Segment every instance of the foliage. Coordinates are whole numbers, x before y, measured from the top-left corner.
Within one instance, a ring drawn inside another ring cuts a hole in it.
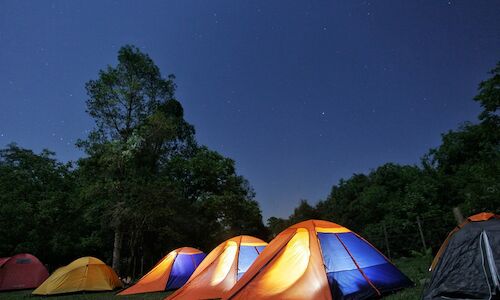
[[[120,273],[135,277],[144,272],[168,251],[181,246],[192,246],[208,251],[223,240],[237,234],[250,234],[266,238],[268,229],[263,225],[260,208],[254,198],[254,193],[246,179],[236,174],[234,161],[196,143],[193,126],[185,121],[183,107],[174,97],[175,91],[174,76],[163,77],[151,58],[133,46],[123,46],[118,53],[118,63],[99,72],[98,78],[87,82],[87,111],[95,122],[95,127],[86,139],[78,141],[77,145],[87,153],[74,166],[58,163],[47,150],[37,155],[28,150],[12,145],[0,152],[0,207],[2,242],[0,246],[0,257],[23,251],[32,252],[44,261],[56,265],[65,264],[81,255],[95,255],[110,263]]]
[[[253,191],[246,179],[237,174],[234,161],[196,143],[194,127],[185,120],[182,104],[175,98],[174,76],[163,78],[159,69],[148,55],[133,46],[125,46],[118,52],[118,63],[99,72],[98,78],[87,83],[87,111],[95,122],[95,127],[88,137],[76,144],[87,153],[74,164],[57,162],[52,152],[45,150],[38,154],[13,144],[0,151],[0,257],[22,252],[30,252],[40,257],[51,269],[84,255],[95,255],[114,265],[121,274],[136,277],[145,271],[168,251],[177,247],[189,245],[208,251],[225,239],[238,234],[249,234],[264,238],[275,235],[292,224],[309,219],[326,219],[342,224],[365,236],[381,250],[386,246],[385,233],[397,241],[391,240],[393,257],[429,252],[422,245],[417,225],[417,219],[425,229],[426,248],[436,249],[455,222],[450,210],[458,205],[466,216],[481,211],[500,211],[500,119],[498,113],[500,98],[500,63],[491,73],[492,77],[480,84],[476,100],[483,109],[476,123],[465,123],[460,128],[443,134],[441,145],[424,155],[420,165],[402,165],[387,163],[366,174],[355,174],[333,186],[328,196],[313,206],[303,199],[288,219],[272,217],[263,226],[261,212]]]

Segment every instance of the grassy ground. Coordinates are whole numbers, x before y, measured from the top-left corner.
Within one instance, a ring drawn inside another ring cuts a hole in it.
[[[16,300],[20,299],[39,300],[104,300],[110,299],[123,300],[160,300],[165,298],[171,292],[155,293],[141,294],[137,295],[123,296],[115,296],[116,292],[88,293],[82,293],[66,295],[57,296],[41,297],[32,296],[31,294],[32,290],[27,290],[23,291],[9,292],[0,293],[0,300]]]
[[[428,274],[427,269],[430,263],[430,257],[419,257],[417,258],[412,258],[400,259],[396,261],[396,265],[411,279],[415,282],[416,286],[412,288],[409,288],[388,296],[384,299],[389,300],[415,300],[420,299],[423,286],[423,281]],[[170,293],[154,293],[129,296],[119,296],[115,297],[115,292],[99,293],[94,293],[76,294],[61,296],[39,297],[31,296],[31,291],[19,291],[15,292],[8,292],[0,293],[0,300],[16,300],[20,299],[41,300],[70,300],[74,299],[79,300],[103,300],[113,298],[117,300],[160,300],[165,298]]]

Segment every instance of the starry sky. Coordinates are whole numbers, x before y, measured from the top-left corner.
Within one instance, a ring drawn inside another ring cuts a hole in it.
[[[272,216],[287,217],[302,198],[314,203],[328,195],[332,185],[354,173],[366,172],[386,162],[416,164],[428,149],[439,145],[441,133],[457,128],[461,122],[475,120],[480,108],[472,99],[479,83],[500,58],[500,1],[290,1],[190,1],[0,1],[0,148],[11,142],[39,151],[44,148],[54,150],[61,161],[75,160],[83,155],[74,145],[76,139],[85,137],[94,124],[85,111],[85,82],[97,77],[97,72],[108,64],[115,64],[117,51],[123,44],[134,44],[151,56],[165,75],[172,73],[177,77],[177,97],[184,106],[187,120],[196,126],[198,141],[235,160],[238,172],[247,178],[255,190],[265,218]]]

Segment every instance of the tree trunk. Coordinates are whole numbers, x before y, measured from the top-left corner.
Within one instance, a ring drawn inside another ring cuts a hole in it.
[[[117,227],[115,230],[114,239],[113,254],[112,267],[118,275],[119,273],[120,275],[120,262],[121,256],[120,258],[122,243],[123,238],[123,234]]]

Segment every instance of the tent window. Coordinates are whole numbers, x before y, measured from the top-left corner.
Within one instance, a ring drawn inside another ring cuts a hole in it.
[[[16,259],[16,264],[30,264],[32,262],[31,259],[26,258],[22,258],[20,259]]]

